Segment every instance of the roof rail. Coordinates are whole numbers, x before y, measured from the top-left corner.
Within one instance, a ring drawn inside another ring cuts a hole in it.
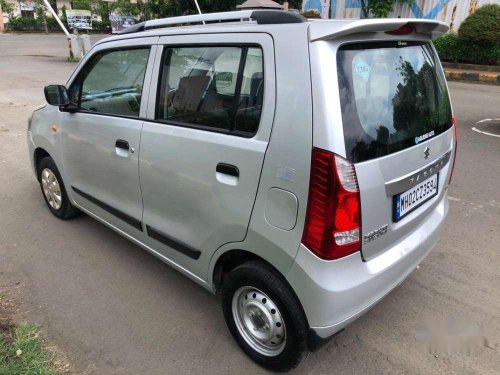
[[[297,23],[306,22],[307,19],[298,14],[281,10],[243,10],[239,11],[212,13],[173,17],[147,21],[136,24],[119,32],[123,34],[139,32],[154,28],[160,28],[177,25],[181,25],[206,22],[231,22],[254,21],[260,24],[276,24]]]

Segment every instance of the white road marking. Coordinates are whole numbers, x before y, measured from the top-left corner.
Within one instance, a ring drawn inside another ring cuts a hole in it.
[[[486,132],[480,130],[475,127],[472,127],[472,130],[477,132],[480,133],[491,136],[495,137],[499,137],[500,139],[500,135],[498,135]]]
[[[472,130],[486,135],[496,137],[500,137],[500,135],[494,134],[477,129],[479,128],[473,127],[472,126]],[[494,119],[485,119],[477,121],[476,124],[478,124],[491,121],[500,121],[499,117]]]
[[[457,202],[461,201],[461,199],[453,197],[448,195],[448,200],[455,202]]]

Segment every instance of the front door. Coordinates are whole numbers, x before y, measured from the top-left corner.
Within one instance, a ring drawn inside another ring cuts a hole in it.
[[[142,200],[139,181],[138,160],[142,122],[140,114],[143,103],[143,89],[151,47],[146,45],[125,49],[114,49],[97,51],[87,62],[70,88],[71,99],[76,108],[71,111],[62,113],[63,158],[66,177],[69,183],[67,189],[77,204],[122,230],[138,235],[142,230]]]
[[[152,87],[152,92],[158,93],[155,103],[150,103],[148,117],[153,119],[144,123],[141,141],[140,167],[141,185],[144,202],[144,221],[147,244],[181,266],[188,269],[199,277],[205,277],[211,255],[223,244],[242,241],[245,237],[255,199],[273,118],[274,105],[273,51],[271,37],[262,34],[224,35],[205,35],[168,37],[161,41],[162,53],[158,55],[157,74],[158,89]]]

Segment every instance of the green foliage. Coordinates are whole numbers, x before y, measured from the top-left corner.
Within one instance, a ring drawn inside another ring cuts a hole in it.
[[[301,15],[308,19],[317,19],[321,18],[320,14],[315,10],[307,10],[309,11],[302,12]]]
[[[0,333],[0,374],[34,374],[47,375],[56,373],[52,367],[52,356],[43,348],[41,339],[39,337],[36,328],[30,325],[22,325],[13,329],[12,338]]]
[[[141,13],[145,15],[147,19],[194,14],[198,13],[193,0],[138,0],[139,9],[141,9]],[[222,12],[236,10],[236,6],[241,4],[246,0],[198,0],[200,8],[203,13]],[[289,0],[289,8],[298,9],[302,9],[302,0]],[[285,0],[277,0],[278,3],[283,4]]]
[[[95,19],[92,23],[92,30],[98,32],[110,32],[111,30],[111,23],[110,23],[109,19],[106,21],[95,21]]]
[[[16,31],[35,31],[40,23],[39,19],[26,17],[17,16],[10,19],[9,18],[8,26],[9,30]]]
[[[371,13],[375,18],[387,18],[394,8],[396,4],[406,4],[411,5],[415,3],[415,0],[361,0],[361,4],[362,12],[365,18],[368,18]]]
[[[472,43],[494,45],[498,45],[500,42],[500,5],[496,4],[489,4],[491,5],[486,5],[479,8],[462,22],[459,28],[458,34],[461,39],[466,40]]]
[[[138,4],[134,4],[129,0],[116,0],[116,1],[110,4],[110,9],[112,12],[124,15],[128,15],[137,16],[141,13],[141,9],[139,8]]]
[[[72,9],[79,10],[92,10],[92,5],[90,0],[73,0],[72,3]]]
[[[93,14],[95,14],[101,17],[102,21],[109,21],[109,17],[110,9],[109,2],[101,0],[94,0],[92,4],[92,10]]]
[[[0,0],[0,7],[3,13],[6,14],[9,20],[13,18],[14,18],[15,5],[12,3],[5,0]]]
[[[11,19],[7,25],[10,31],[31,31],[29,32],[38,31],[45,31],[44,20],[42,17],[37,18],[33,18],[25,17],[18,16]],[[52,17],[46,17],[47,25],[48,30],[54,30],[58,31],[59,27],[56,22]]]
[[[60,16],[61,21],[65,24],[67,24],[67,15],[66,13],[67,9],[66,5],[63,5],[63,7],[61,9],[62,16]]]
[[[37,18],[44,18],[46,15],[47,10],[43,0],[34,0],[33,2],[34,12]]]
[[[450,32],[442,37],[438,38],[433,41],[439,56],[442,61],[458,63],[466,63],[488,65],[500,65],[500,45],[494,45],[474,44],[461,38],[455,33]]]

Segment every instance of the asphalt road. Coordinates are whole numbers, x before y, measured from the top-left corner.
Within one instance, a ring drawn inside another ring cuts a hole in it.
[[[75,65],[64,61],[66,44],[63,37],[38,35],[0,35],[0,289],[8,283],[20,281],[23,317],[40,325],[43,334],[67,353],[76,372],[89,374],[256,373],[265,372],[245,357],[234,342],[226,328],[217,298],[213,296],[155,258],[86,215],[65,223],[53,217],[46,207],[29,164],[25,135],[27,119],[33,107],[43,102],[42,86],[49,83],[64,83]],[[433,374],[454,373],[498,374],[500,364],[500,139],[470,130],[477,121],[487,118],[500,118],[500,86],[449,83],[459,131],[459,153],[453,182],[449,192],[451,210],[441,239],[431,254],[409,278],[369,312],[347,328],[340,336],[307,359],[295,372],[316,374],[417,373]],[[485,328],[491,344],[471,354],[432,355],[416,339],[416,326],[427,316],[447,318],[458,317]]]

